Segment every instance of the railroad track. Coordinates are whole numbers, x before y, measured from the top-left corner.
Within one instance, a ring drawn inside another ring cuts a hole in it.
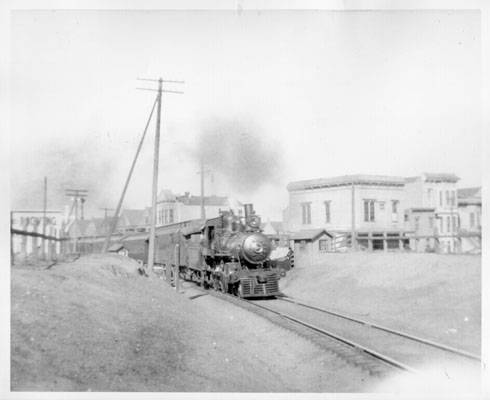
[[[377,324],[334,311],[310,305],[291,298],[280,298],[264,304],[264,301],[259,301],[257,306],[268,308],[286,318],[307,326],[348,345],[358,349],[375,358],[398,369],[416,373],[428,366],[440,368],[449,371],[455,368],[478,368],[481,360],[479,356],[465,351]]]
[[[388,371],[380,365],[412,373],[420,373],[420,367],[427,365],[438,366],[449,372],[453,367],[464,368],[479,368],[480,356],[465,351],[364,320],[334,311],[307,304],[292,298],[287,297],[270,300],[252,300],[240,299],[230,295],[209,291],[208,294],[235,303],[252,311],[261,310],[264,316],[272,315],[316,334],[317,338],[321,337],[337,344],[335,345],[326,344],[328,349],[364,368],[375,374],[383,374]]]
[[[367,327],[385,332],[395,335],[436,348],[458,355],[462,357],[477,361],[481,361],[481,357],[475,354],[443,344],[427,339],[426,339],[397,330],[378,324],[351,316],[346,314],[307,304],[290,297],[285,297],[278,300],[289,302],[303,307],[321,312],[326,314],[331,315],[354,322],[358,324],[367,326]]]

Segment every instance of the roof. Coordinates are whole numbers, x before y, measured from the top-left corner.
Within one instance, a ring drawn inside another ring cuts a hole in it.
[[[481,192],[481,187],[474,187],[470,188],[463,188],[457,190],[458,201],[458,205],[480,205],[480,207],[482,203]]]
[[[148,209],[124,209],[121,213],[119,219],[120,220],[119,225],[121,225],[121,221],[125,221],[127,226],[143,226],[148,225],[147,217],[149,216]]]
[[[473,197],[480,197],[481,199],[481,187],[473,187],[469,188],[462,188],[457,190],[457,193],[458,199],[463,199]]]
[[[291,233],[289,237],[292,240],[309,240],[313,241],[315,240],[324,234],[332,238],[333,236],[324,229],[311,229],[307,230],[303,230]]]
[[[108,249],[109,252],[116,252],[124,248],[124,245],[122,243],[118,242],[111,245]]]
[[[422,175],[425,181],[428,182],[436,182],[434,183],[441,182],[455,183],[460,179],[455,174],[449,173],[423,173]]]
[[[357,185],[361,184],[366,185],[391,186],[404,186],[405,178],[401,177],[377,175],[367,175],[358,174],[354,175],[347,175],[335,177],[306,180],[292,182],[287,185],[288,192],[289,191],[309,190],[330,187],[351,185],[353,184]]]
[[[176,198],[176,197],[171,191],[167,189],[162,189],[164,190],[161,190],[157,197],[157,202],[165,202],[163,201],[170,202],[175,202]]]
[[[271,231],[269,230],[263,233],[270,234],[277,234],[283,232],[284,232],[284,230],[283,223],[279,221],[269,221],[261,223],[261,228],[262,230],[266,230],[267,229],[267,225],[269,225],[272,227],[273,233],[268,233]]]
[[[217,196],[204,196],[204,205],[211,206],[221,206],[225,207],[229,206],[229,202],[227,197]],[[186,205],[197,206],[201,206],[201,196],[185,195],[181,196],[177,196],[176,201],[180,202]]]

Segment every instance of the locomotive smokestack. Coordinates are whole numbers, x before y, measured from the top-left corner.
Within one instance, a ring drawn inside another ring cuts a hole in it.
[[[244,204],[244,212],[245,220],[247,221],[249,217],[250,216],[254,214],[253,206],[254,205],[250,203],[248,204]]]

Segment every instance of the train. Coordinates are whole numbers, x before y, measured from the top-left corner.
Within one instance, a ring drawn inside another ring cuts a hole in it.
[[[220,211],[220,215],[216,218],[191,220],[161,227],[156,230],[154,265],[165,268],[174,267],[182,279],[195,282],[205,288],[235,295],[242,298],[281,296],[279,288],[280,272],[275,261],[271,260],[272,242],[260,229],[261,219],[255,212],[252,204],[245,204],[243,216],[237,215],[231,210]],[[147,264],[148,246],[148,233],[135,233],[120,239],[129,256],[143,264]]]

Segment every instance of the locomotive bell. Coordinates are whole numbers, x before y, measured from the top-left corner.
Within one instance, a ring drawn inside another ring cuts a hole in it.
[[[254,264],[263,262],[267,259],[271,252],[271,242],[269,238],[259,232],[250,234],[244,239],[242,248],[243,256],[247,261]]]

